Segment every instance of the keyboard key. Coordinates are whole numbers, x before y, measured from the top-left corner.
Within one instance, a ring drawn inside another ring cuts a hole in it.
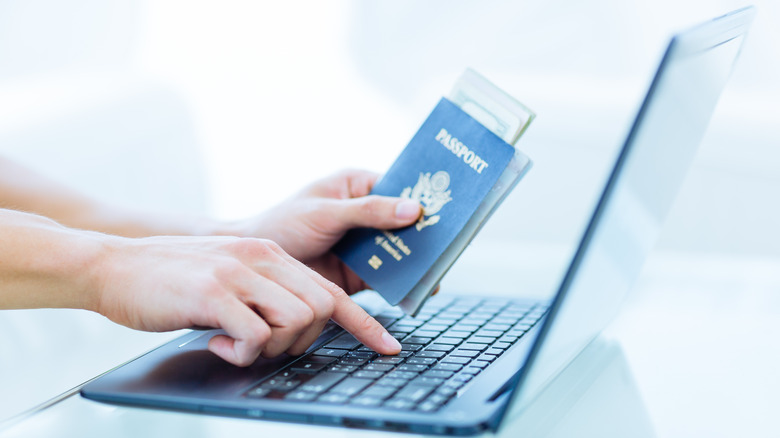
[[[408,364],[425,365],[432,365],[436,363],[436,359],[434,358],[422,357],[412,357],[408,359],[407,359],[406,363]]]
[[[305,362],[300,362],[292,365],[290,370],[296,371],[294,372],[313,374],[318,372],[322,370],[328,366],[328,363]]]
[[[386,402],[385,402],[384,406],[392,409],[403,410],[409,410],[415,407],[412,401],[404,399],[392,399]]]
[[[490,344],[477,343],[467,342],[462,344],[457,348],[464,350],[469,350],[482,351],[489,347],[487,346]]]
[[[508,349],[511,345],[510,343],[506,342],[495,342],[495,343],[491,345],[491,348],[497,349],[504,350]]]
[[[470,362],[471,358],[467,357],[449,356],[443,359],[442,358],[442,363],[454,363],[464,365]]]
[[[431,324],[439,326],[444,326],[448,327],[454,324],[459,320],[457,319],[451,319],[440,316],[436,316],[428,321],[428,324]]]
[[[333,340],[326,344],[325,344],[324,348],[337,349],[345,349],[350,350],[359,346],[362,345],[355,337],[348,333],[344,333]]]
[[[446,379],[451,377],[454,375],[454,371],[435,370],[430,370],[425,372],[422,376],[424,377],[441,378]]]
[[[443,362],[436,365],[432,368],[433,370],[448,371],[456,372],[460,370],[463,366],[464,365],[453,363],[445,363]]]
[[[453,380],[457,381],[466,382],[470,381],[473,378],[473,374],[465,373],[461,373],[455,376],[454,375]]]
[[[439,314],[438,316],[445,319],[458,320],[462,318],[467,312],[466,310],[453,310],[447,309]]]
[[[409,351],[414,352],[420,350],[423,346],[419,344],[412,344],[401,342],[402,351]]]
[[[380,398],[373,397],[361,395],[348,402],[352,405],[367,407],[373,407],[381,405],[384,399]]]
[[[496,348],[489,348],[483,352],[486,354],[498,356],[504,353],[505,350]]]
[[[339,383],[331,389],[331,393],[342,394],[347,396],[351,396],[356,394],[372,383],[373,380],[349,377]]]
[[[491,319],[490,322],[496,324],[509,325],[510,327],[502,330],[504,331],[508,330],[513,325],[518,322],[518,320],[521,318],[517,317],[507,317],[502,314],[498,317]]]
[[[458,389],[462,387],[467,382],[459,380],[451,379],[444,383],[444,387],[447,387],[452,388],[457,390]]]
[[[442,336],[461,339],[461,340],[470,336],[471,336],[472,332],[467,331],[449,330],[445,332],[444,332]]]
[[[426,386],[414,385],[410,384],[399,391],[394,397],[394,399],[405,399],[414,402],[420,401],[429,395],[435,388],[432,386]]]
[[[361,370],[352,374],[351,376],[355,378],[368,379],[372,379],[374,380],[379,378],[383,376],[385,372],[377,371],[367,371]]]
[[[417,330],[417,326],[407,325],[400,324],[396,323],[389,328],[389,331],[396,332],[406,333],[410,333],[416,330]]]
[[[432,377],[420,376],[410,382],[409,381],[409,385],[415,385],[428,386],[437,387],[443,384],[446,379],[437,377]]]
[[[495,337],[473,336],[466,340],[466,342],[473,343],[475,343],[492,344],[496,339]]]
[[[358,367],[354,365],[345,365],[337,364],[339,365],[334,365],[329,367],[328,370],[329,372],[350,373],[355,372],[358,368]]]
[[[397,391],[397,387],[389,386],[384,386],[372,385],[361,393],[361,396],[368,396],[376,398],[379,398],[383,400],[389,397]]]
[[[434,358],[438,359],[444,356],[446,353],[442,351],[424,350],[425,351],[418,352],[415,357],[419,357]]]
[[[494,355],[485,354],[481,354],[477,359],[481,361],[491,362],[495,360],[498,357]]]
[[[417,364],[413,364],[405,363],[407,364],[398,365],[397,370],[401,371],[405,371],[420,372],[425,371],[428,367],[427,365]]]
[[[300,401],[309,401],[314,400],[317,396],[317,394],[313,392],[300,391],[296,391],[287,394],[284,398],[287,400]]]
[[[313,355],[319,356],[336,357],[340,357],[346,354],[349,350],[340,349],[324,348],[320,348],[313,353]]]
[[[434,338],[440,335],[441,332],[437,331],[425,330],[417,330],[413,332],[413,336],[419,337],[423,337]]]
[[[428,401],[419,404],[416,409],[419,411],[424,412],[433,412],[439,409],[441,405],[437,405]]]
[[[457,349],[450,354],[450,356],[458,356],[472,358],[477,356],[481,353],[479,351],[462,349]]]
[[[408,332],[389,331],[390,335],[394,337],[396,340],[400,341],[404,338],[408,336]]]
[[[447,344],[456,345],[462,342],[463,338],[442,336],[436,339],[436,343],[441,344]]]
[[[309,391],[317,393],[322,393],[342,380],[346,378],[346,374],[334,372],[323,372],[316,375],[298,388],[303,391]]]
[[[467,367],[460,372],[466,374],[470,374],[474,375],[477,374],[482,371],[482,369],[478,367],[468,366],[470,367]]]
[[[502,331],[482,329],[481,329],[474,333],[475,336],[479,336],[497,338],[503,335],[505,333]]]
[[[382,386],[394,388],[398,388],[406,384],[410,379],[405,379],[385,376],[375,382],[375,386]]]
[[[338,364],[342,365],[346,365],[359,366],[364,364],[368,362],[368,358],[348,357],[343,357],[343,358],[339,360]]]
[[[454,349],[456,347],[453,345],[436,343],[431,345],[426,348],[427,351],[441,351],[448,352]]]
[[[471,367],[484,368],[488,366],[490,362],[485,361],[481,360],[476,360],[469,363],[470,368]]]
[[[258,387],[249,391],[246,395],[247,397],[254,398],[261,398],[263,397],[272,391],[270,388]]]
[[[436,394],[446,397],[449,397],[453,395],[457,392],[457,388],[455,388],[448,386],[440,386],[442,387],[438,387],[435,391],[435,395]]]
[[[347,353],[346,357],[352,357],[359,358],[372,359],[377,356],[377,353],[373,352],[373,350],[367,349],[368,350],[358,351],[352,351]]]
[[[394,370],[387,374],[386,377],[393,378],[404,379],[408,380],[417,377],[418,373],[418,372],[399,370]]]
[[[460,323],[457,324],[453,326],[452,326],[451,330],[456,331],[462,331],[472,333],[480,329],[480,325],[475,325]]]
[[[395,366],[392,364],[384,364],[373,362],[363,366],[362,371],[371,371],[384,372],[392,370]]]
[[[372,361],[375,364],[397,364],[403,362],[404,358],[395,356],[382,356],[378,357]]]
[[[399,318],[377,315],[375,318],[383,327],[388,327],[393,323]]]
[[[487,324],[482,327],[485,330],[492,330],[497,331],[504,332],[512,328],[511,325],[494,323],[495,322],[492,322]]]
[[[431,342],[433,338],[427,337],[411,336],[407,336],[403,341],[404,343],[413,344],[420,344],[424,345],[429,343]]]
[[[319,397],[317,400],[321,402],[338,404],[342,404],[348,401],[349,397],[342,394],[328,393]]]
[[[400,309],[396,308],[392,308],[384,310],[376,316],[380,317],[401,318],[405,317],[406,316],[404,312]]]

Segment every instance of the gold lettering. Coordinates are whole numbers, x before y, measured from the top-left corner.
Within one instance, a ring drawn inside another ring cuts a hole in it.
[[[401,252],[407,256],[411,254],[411,251],[401,238],[393,233],[388,231],[383,231],[384,236],[398,248]]]

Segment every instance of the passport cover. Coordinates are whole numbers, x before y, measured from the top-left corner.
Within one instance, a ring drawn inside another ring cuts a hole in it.
[[[403,229],[385,230],[362,228],[350,230],[334,248],[334,253],[362,279],[392,305],[398,305],[423,278],[465,226],[499,178],[515,153],[515,148],[504,141],[447,99],[443,97],[438,104],[388,171],[376,184],[371,193],[388,196],[399,196],[417,200],[423,205],[423,215],[416,224]]]

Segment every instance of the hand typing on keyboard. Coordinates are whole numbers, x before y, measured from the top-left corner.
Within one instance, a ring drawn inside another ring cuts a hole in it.
[[[241,367],[251,364],[258,356],[271,357],[284,353],[301,354],[315,341],[327,321],[331,318],[368,347],[382,354],[398,354],[402,346],[385,328],[351,300],[347,294],[366,287],[328,251],[350,227],[394,228],[414,223],[420,214],[420,206],[407,200],[367,195],[378,176],[367,172],[351,171],[320,181],[264,215],[246,221],[224,224],[211,221],[183,220],[179,226],[169,219],[111,210],[50,183],[0,159],[0,203],[37,214],[0,209],[0,308],[68,307],[94,310],[121,324],[140,330],[161,331],[192,327],[223,328],[227,334],[212,337],[208,349],[228,361]],[[38,214],[58,220],[61,224]]]

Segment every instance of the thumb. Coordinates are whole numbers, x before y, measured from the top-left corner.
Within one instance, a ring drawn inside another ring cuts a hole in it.
[[[421,205],[416,201],[402,198],[372,195],[356,198],[334,201],[333,208],[333,213],[346,229],[357,227],[388,229],[398,228],[410,225],[417,221],[422,212]]]

